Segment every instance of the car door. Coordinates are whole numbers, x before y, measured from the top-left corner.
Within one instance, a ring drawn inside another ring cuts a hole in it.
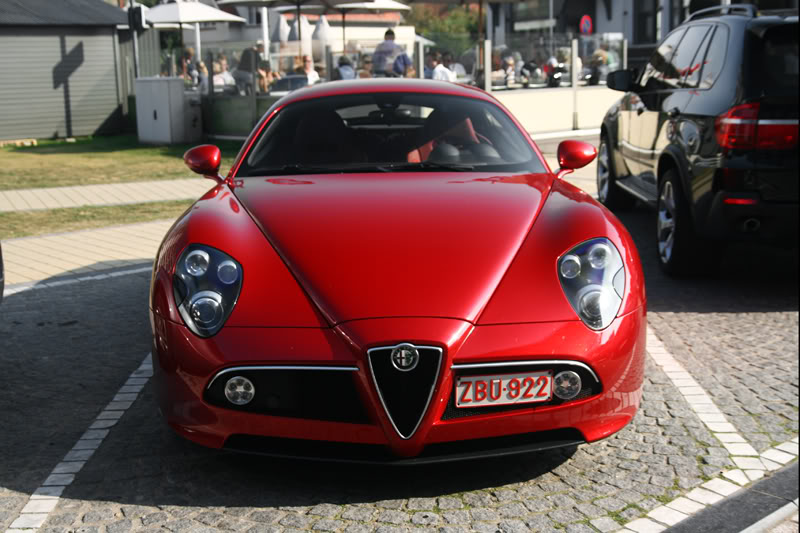
[[[652,151],[659,122],[659,113],[664,96],[662,92],[670,89],[665,80],[665,74],[672,75],[669,71],[673,53],[677,48],[687,28],[678,28],[667,36],[653,53],[641,76],[635,98],[631,98],[627,141],[621,150],[631,173],[636,177],[630,184],[650,198],[655,198],[656,193],[654,179],[647,174],[652,165],[651,161],[653,157]]]
[[[689,27],[680,42],[662,76],[664,89],[658,92],[655,105],[656,109],[652,111],[652,119],[642,123],[640,144],[644,150],[641,173],[642,179],[647,189],[657,195],[657,164],[662,152],[675,137],[674,132],[692,96],[694,91],[686,85],[687,76],[690,72],[699,70],[699,63],[693,62],[699,50],[703,47],[712,26],[708,24],[697,24]],[[647,113],[651,112],[648,108]]]

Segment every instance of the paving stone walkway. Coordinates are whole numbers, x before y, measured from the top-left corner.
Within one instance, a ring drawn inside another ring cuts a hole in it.
[[[27,189],[0,191],[0,213],[5,212],[23,211],[91,206],[109,206],[173,200],[193,199],[197,198],[210,188],[210,182],[199,177],[189,179],[167,180],[125,183]]]

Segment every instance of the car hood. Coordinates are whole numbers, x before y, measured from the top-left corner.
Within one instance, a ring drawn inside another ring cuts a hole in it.
[[[399,317],[448,317],[474,322],[491,297],[533,224],[554,178],[549,174],[404,173],[394,174],[313,175],[278,178],[236,178],[233,190],[303,289],[331,324],[360,319]],[[281,305],[277,301],[263,305]]]

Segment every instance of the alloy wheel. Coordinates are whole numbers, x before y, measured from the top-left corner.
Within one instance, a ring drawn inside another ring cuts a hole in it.
[[[673,184],[669,181],[665,181],[658,202],[657,237],[660,258],[662,262],[666,264],[670,261],[674,248],[676,223],[675,225],[676,209]]]

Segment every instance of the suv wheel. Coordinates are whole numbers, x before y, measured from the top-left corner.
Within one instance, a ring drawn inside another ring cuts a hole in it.
[[[616,183],[616,175],[613,158],[607,134],[603,134],[598,151],[596,170],[597,193],[599,201],[604,205],[610,209],[626,209],[632,207],[635,202],[635,199],[620,189]]]
[[[664,272],[671,276],[697,274],[704,274],[714,268],[724,249],[716,243],[704,242],[696,235],[691,218],[688,202],[683,192],[679,177],[675,169],[668,169],[660,182],[657,203],[657,224],[656,233],[659,264]]]

